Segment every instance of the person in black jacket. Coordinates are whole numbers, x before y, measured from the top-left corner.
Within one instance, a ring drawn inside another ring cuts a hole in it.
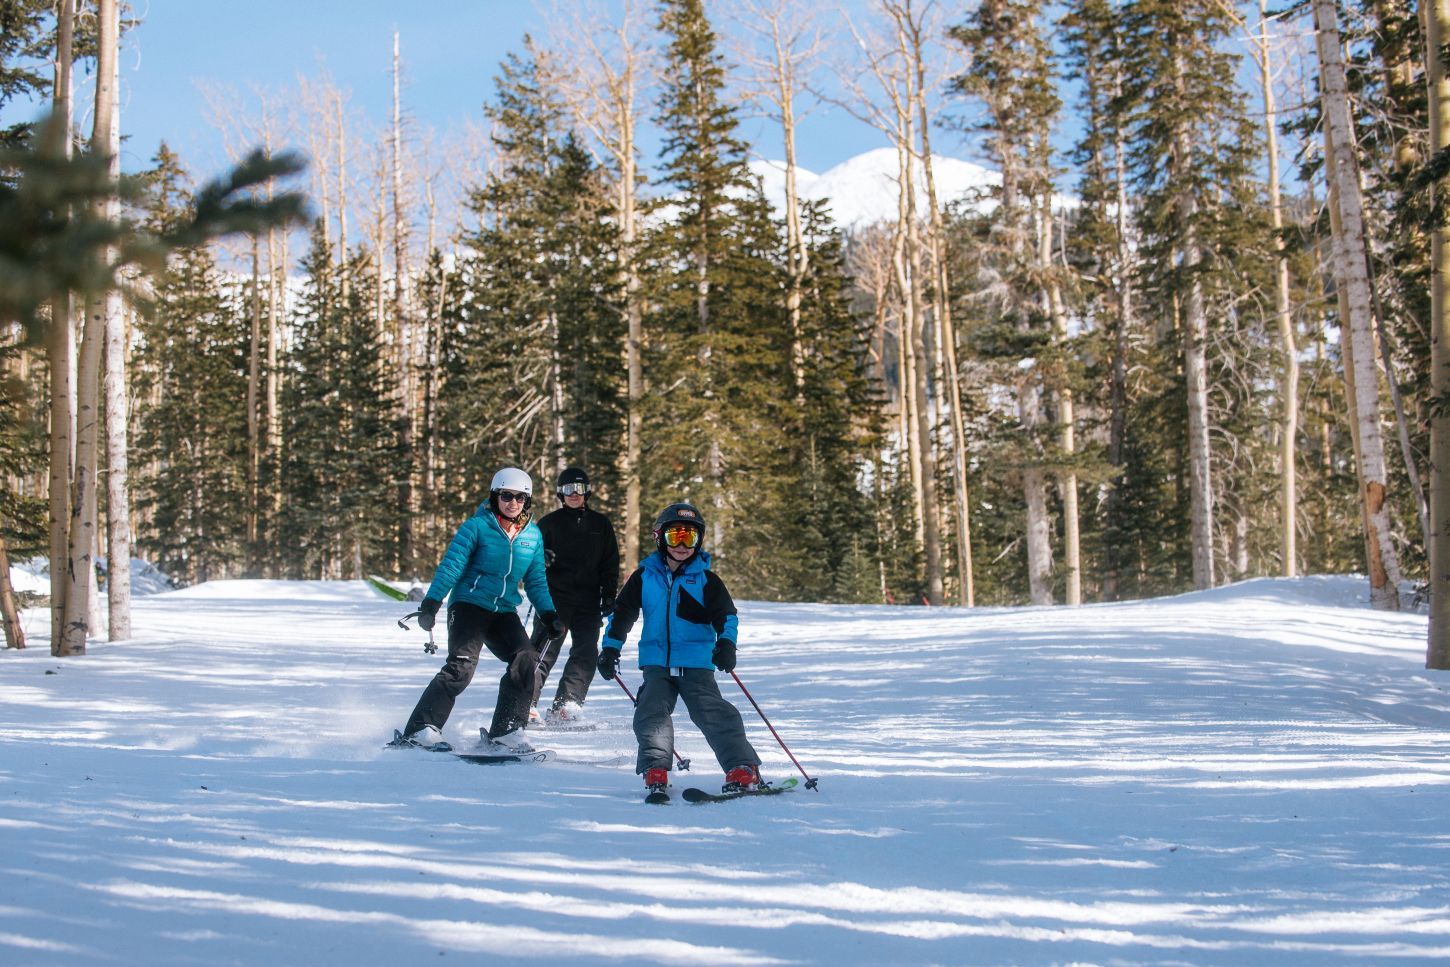
[[[601,618],[612,612],[618,583],[619,551],[614,529],[607,516],[586,506],[591,487],[585,471],[572,466],[559,473],[556,490],[561,506],[538,521],[550,562],[546,574],[557,615],[568,630],[551,637],[543,626],[536,622],[534,637],[539,656],[534,697],[535,705],[557,659],[566,633],[572,638],[571,647],[552,705],[543,715],[549,724],[577,723],[596,668]]]

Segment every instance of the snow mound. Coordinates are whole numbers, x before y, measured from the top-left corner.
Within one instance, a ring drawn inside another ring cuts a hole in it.
[[[45,557],[38,557],[12,565],[10,575],[13,587],[18,592],[48,595],[50,590],[49,564]],[[145,596],[173,590],[176,586],[175,581],[151,563],[140,558],[131,557],[131,589],[133,597]],[[105,573],[105,558],[99,561],[101,575]]]
[[[210,581],[171,592],[171,597],[181,597],[201,601],[302,601],[318,603],[370,601],[377,598],[362,581],[298,581],[253,579],[231,579]]]
[[[1173,600],[1188,603],[1270,602],[1280,604],[1297,604],[1316,607],[1369,608],[1369,585],[1367,577],[1355,575],[1314,575],[1291,578],[1259,577],[1201,591],[1190,592],[1175,596]]]

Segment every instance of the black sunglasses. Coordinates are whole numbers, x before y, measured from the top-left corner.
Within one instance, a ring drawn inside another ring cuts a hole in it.
[[[496,493],[500,502],[521,502],[526,500],[528,496],[527,494],[499,489]]]

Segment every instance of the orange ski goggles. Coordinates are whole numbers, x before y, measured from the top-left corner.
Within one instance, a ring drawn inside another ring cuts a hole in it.
[[[678,547],[682,546],[693,548],[700,543],[700,533],[698,529],[692,526],[684,524],[672,524],[665,528],[662,535],[665,544],[669,547]]]

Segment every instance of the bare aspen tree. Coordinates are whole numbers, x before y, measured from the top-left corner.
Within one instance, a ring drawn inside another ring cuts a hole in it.
[[[1432,538],[1430,549],[1430,614],[1426,666],[1434,669],[1450,669],[1450,412],[1443,405],[1431,413],[1430,493]],[[1450,0],[1431,0],[1421,6],[1425,19],[1430,151],[1436,156],[1450,148],[1450,85],[1444,53],[1450,38]],[[1439,400],[1450,398],[1450,297],[1450,246],[1447,242],[1445,225],[1439,224],[1433,229],[1431,264],[1432,395]],[[1443,178],[1434,188],[1439,199],[1445,199],[1447,191]]]
[[[1003,286],[1004,315],[1024,331],[1031,323],[1035,306],[1046,301],[1028,276],[1044,274],[1040,261],[1051,259],[1050,208],[1050,172],[1042,155],[1046,141],[1045,120],[1040,111],[1031,111],[1025,89],[1036,72],[1025,66],[1037,50],[1032,31],[1017,19],[1023,13],[998,0],[984,0],[971,19],[969,28],[958,28],[953,34],[964,44],[973,66],[958,79],[958,86],[982,102],[986,116],[981,127],[988,136],[988,148],[999,169],[1001,185],[992,231],[998,260],[1006,264],[1008,284]],[[1043,404],[1049,364],[1043,359],[1025,360],[1013,375],[1018,421],[1035,451],[1024,456],[1021,474],[1025,514],[1024,529],[1029,599],[1033,605],[1053,604],[1053,568],[1047,470],[1043,467],[1040,432],[1048,424]],[[1038,197],[1048,193],[1049,219],[1044,226]]]
[[[1052,339],[1060,354],[1068,336],[1067,316],[1057,269],[1052,255],[1055,220],[1050,183],[1034,202],[1037,222],[1037,272],[1043,280],[1043,302],[1051,325]],[[1060,472],[1058,481],[1063,517],[1064,595],[1067,605],[1082,604],[1081,578],[1080,523],[1077,473],[1070,468]],[[1058,443],[1063,455],[1069,460],[1076,451],[1075,401],[1067,376],[1065,363],[1060,360],[1055,363],[1051,374],[1057,403]],[[1045,140],[1039,149],[1045,153],[1048,149]]]
[[[281,371],[278,354],[286,304],[287,233],[269,227],[265,236],[252,237],[250,299],[251,328],[248,363],[247,415],[248,441],[246,522],[248,571],[253,574],[261,572],[263,525],[268,511],[279,511],[282,491],[280,478],[281,420],[279,403]],[[218,87],[203,87],[202,92],[210,122],[223,136],[224,148],[230,159],[236,162],[257,143],[269,154],[275,149],[283,119],[278,104],[286,99],[255,85],[251,90],[257,106],[256,114],[250,117],[241,108],[242,101],[237,92]],[[269,179],[256,191],[269,201],[275,198],[276,179]],[[262,493],[263,468],[274,470],[267,496]],[[265,258],[265,281],[262,269]]]
[[[940,360],[950,413],[951,437],[950,447],[955,486],[956,530],[960,604],[971,607],[975,602],[974,571],[971,548],[970,503],[965,422],[956,349],[957,339],[951,310],[948,241],[941,201],[938,195],[930,133],[932,120],[927,101],[927,92],[941,87],[940,71],[928,77],[928,63],[941,63],[944,59],[940,50],[928,50],[929,38],[939,35],[939,25],[927,22],[924,15],[902,21],[907,53],[915,76],[914,97],[920,148],[915,152],[920,161],[928,209],[927,240],[933,287],[932,311],[937,325]]]
[[[1275,315],[1283,360],[1283,373],[1281,386],[1280,457],[1280,521],[1281,575],[1291,578],[1297,574],[1297,488],[1296,443],[1298,431],[1298,387],[1300,371],[1290,298],[1290,270],[1282,233],[1284,220],[1278,151],[1278,132],[1271,43],[1267,0],[1259,0],[1259,32],[1252,32],[1235,7],[1226,0],[1220,0],[1220,8],[1240,27],[1250,44],[1250,53],[1259,73],[1266,142],[1267,187],[1276,254],[1275,289]]]
[[[1188,418],[1188,466],[1190,485],[1190,520],[1192,575],[1195,588],[1204,589],[1214,586],[1213,500],[1207,374],[1207,312],[1204,292],[1199,270],[1205,262],[1196,224],[1198,203],[1186,178],[1179,177],[1174,208],[1182,231],[1178,254],[1189,278],[1181,309],[1183,358]],[[1181,164],[1187,165],[1193,151],[1192,136],[1186,124],[1179,124],[1173,135],[1173,151]],[[1180,51],[1174,53],[1172,83],[1181,89],[1186,68]]]
[[[298,77],[298,103],[301,114],[301,125],[309,156],[309,171],[318,208],[324,248],[331,252],[333,238],[332,161],[331,100],[335,91],[329,77],[325,76],[315,81],[303,76]]]
[[[66,596],[69,588],[68,569],[63,566],[68,556],[72,465],[74,444],[71,371],[74,359],[72,293],[59,291],[51,300],[51,325],[48,333],[47,354],[49,377],[49,507],[51,623],[50,644],[52,655],[62,655],[62,630],[64,626]],[[69,158],[71,154],[72,76],[73,36],[77,0],[59,0],[56,11],[57,29],[52,108],[51,142],[45,147],[54,157]]]
[[[751,98],[765,106],[767,115],[780,127],[784,152],[785,216],[787,251],[786,312],[791,335],[790,360],[797,406],[804,405],[805,367],[801,325],[801,309],[809,256],[803,236],[796,152],[797,127],[810,111],[797,103],[808,88],[810,75],[826,44],[816,16],[816,8],[804,0],[742,0],[733,15],[743,36],[735,51],[737,60],[743,65]]]
[[[346,266],[348,259],[348,201],[347,132],[343,96],[340,91],[334,90],[332,102],[335,125],[338,229],[338,251],[337,258],[339,265]],[[340,297],[345,305],[348,299],[350,273],[344,270],[341,274]]]
[[[97,629],[92,626],[93,595],[98,504],[97,465],[101,424],[99,403],[101,359],[105,328],[105,293],[88,294],[76,376],[76,431],[75,454],[71,484],[71,501],[67,556],[67,584],[62,631],[57,656],[84,655],[89,634]],[[91,150],[102,156],[109,152],[115,115],[118,13],[116,0],[99,0],[97,11],[98,20],[96,89]],[[114,218],[120,200],[114,197],[103,202],[107,215]],[[119,159],[113,155],[113,166]]]
[[[916,87],[917,76],[910,61],[905,23],[915,22],[920,10],[912,0],[877,0],[872,8],[878,19],[889,28],[887,37],[866,37],[846,18],[863,63],[841,68],[839,81],[849,97],[837,103],[887,136],[898,153],[898,205],[897,236],[893,251],[894,278],[901,295],[901,349],[903,369],[909,381],[903,384],[905,439],[912,473],[914,502],[926,569],[927,601],[934,606],[942,603],[943,593],[935,456],[933,452],[928,387],[930,364],[927,352],[923,293],[925,256],[915,178],[917,143]],[[862,82],[869,78],[879,93],[868,92]]]
[[[393,313],[397,336],[398,422],[402,469],[398,479],[399,521],[399,555],[405,572],[411,572],[415,559],[413,520],[416,510],[416,498],[413,484],[415,436],[413,396],[414,357],[411,320],[409,315],[407,289],[409,274],[407,252],[409,232],[404,206],[403,149],[402,131],[400,35],[396,30],[393,36],[392,81],[391,170],[390,175],[393,248]]]
[[[1374,338],[1363,204],[1353,146],[1353,122],[1334,0],[1312,0],[1321,80],[1326,177],[1334,189],[1332,202],[1337,210],[1334,260],[1337,286],[1343,289],[1347,318],[1342,319],[1343,341],[1354,361],[1346,360],[1346,376],[1352,375],[1355,410],[1357,460],[1373,608],[1399,610],[1398,584],[1400,579],[1397,551],[1392,540],[1387,492],[1387,471],[1378,402],[1379,385]]]
[[[259,401],[262,375],[262,309],[260,259],[260,238],[254,234],[251,240],[250,333],[248,360],[248,376],[246,400],[248,441],[246,527],[249,570],[256,574],[260,567],[260,471],[262,447]]]
[[[106,454],[108,640],[128,640],[131,636],[130,611],[131,590],[130,583],[131,534],[128,459],[127,322],[120,288],[111,288],[102,297],[104,353],[103,377]],[[112,56],[109,66],[111,94],[109,106],[112,114],[106,134],[105,150],[110,159],[111,179],[120,181],[119,73],[119,56]],[[100,15],[116,18],[115,28],[102,25],[103,35],[113,28],[119,37],[119,8],[107,10],[103,7]],[[109,204],[111,218],[119,215],[120,205],[118,197]]]
[[[657,68],[653,52],[649,46],[648,7],[642,0],[625,0],[618,20],[609,20],[592,10],[581,15],[576,7],[569,8],[569,23],[552,29],[554,46],[575,52],[569,57],[552,58],[556,82],[577,122],[603,150],[614,176],[627,332],[625,343],[626,390],[627,401],[625,450],[621,467],[625,493],[622,564],[626,574],[636,566],[640,558],[641,486],[644,390],[643,369],[644,329],[644,298],[641,289],[638,248],[640,239],[638,134],[640,123],[640,101],[654,83]]]
[[[1264,115],[1270,208],[1276,253],[1275,311],[1283,359],[1283,380],[1280,393],[1282,406],[1280,454],[1281,575],[1291,578],[1297,574],[1297,508],[1298,504],[1296,454],[1299,419],[1298,412],[1299,365],[1297,344],[1290,301],[1290,269],[1281,232],[1284,223],[1279,171],[1277,117],[1273,81],[1267,0],[1259,0],[1260,32],[1254,43],[1255,59],[1260,70]]]

